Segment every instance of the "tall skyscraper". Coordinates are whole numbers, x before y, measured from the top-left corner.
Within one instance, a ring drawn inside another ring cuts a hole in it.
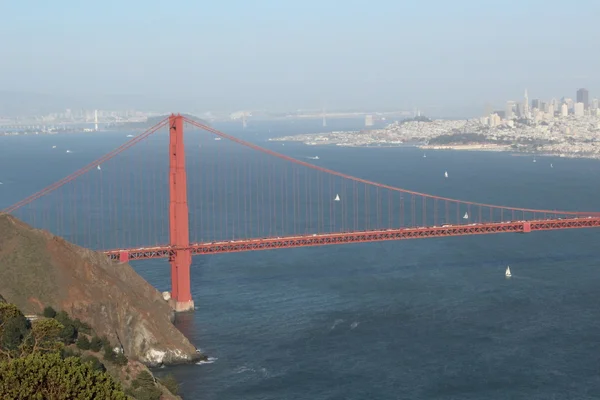
[[[588,90],[584,88],[580,88],[577,92],[576,95],[577,103],[583,103],[585,109],[589,108],[589,94]]]
[[[532,109],[541,109],[540,104],[540,100],[538,99],[532,99]]]
[[[530,108],[529,105],[528,92],[526,88],[525,90],[524,96],[523,111],[523,115],[525,118],[529,118],[530,114],[529,112]]]
[[[561,116],[566,117],[568,116],[568,105],[565,103],[564,102],[561,106]]]

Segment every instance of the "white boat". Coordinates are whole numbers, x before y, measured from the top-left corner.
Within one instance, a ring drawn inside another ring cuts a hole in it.
[[[426,158],[426,154],[423,154],[423,158]]]
[[[553,164],[551,162],[550,167],[553,168]]]
[[[55,145],[53,145],[52,148],[54,149],[58,146]]]
[[[318,160],[319,158],[319,156],[317,156],[313,157],[314,160]]]
[[[334,200],[335,201],[340,201],[340,199],[339,194],[336,194],[336,196]]]
[[[99,164],[97,167],[97,170],[101,170],[101,168]]]
[[[71,151],[70,150],[66,150],[66,153],[71,153]]]
[[[222,139],[219,137],[217,137],[213,140],[219,141]]]
[[[534,164],[536,161],[535,156],[533,159]]]
[[[463,217],[463,219],[468,219],[469,217],[467,212],[466,211]]]
[[[130,134],[129,135],[125,136],[129,138],[134,137],[134,135]]]
[[[510,269],[510,268],[508,265],[505,272],[505,276],[508,278],[510,278],[512,275]]]
[[[446,170],[444,174],[445,178],[448,178],[448,173]]]

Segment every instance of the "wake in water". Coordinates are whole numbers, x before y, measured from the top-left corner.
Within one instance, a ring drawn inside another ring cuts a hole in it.
[[[271,375],[267,369],[263,367],[254,368],[246,366],[242,366],[233,371],[237,374],[246,373],[246,372],[255,373],[262,375],[264,377],[271,377]]]
[[[330,326],[330,331],[334,329],[335,329],[336,326],[344,322],[344,320],[342,319],[336,319],[331,327]]]
[[[203,360],[196,363],[196,365],[212,364],[213,363],[219,359],[215,357],[208,357],[207,360]]]

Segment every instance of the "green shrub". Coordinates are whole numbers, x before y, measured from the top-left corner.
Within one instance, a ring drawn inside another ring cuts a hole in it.
[[[111,348],[105,347],[104,348],[104,352],[103,356],[105,361],[107,361],[111,363],[115,363],[116,358],[116,354],[115,353]]]
[[[138,375],[134,381],[132,381],[131,390],[127,393],[134,397],[138,400],[159,400],[162,394],[161,390],[156,386],[154,379],[151,374],[146,371],[141,371]]]
[[[56,314],[57,314],[55,310],[50,306],[48,306],[44,308],[43,312],[43,316],[47,318],[55,318]]]
[[[89,324],[85,323],[78,319],[74,319],[76,320],[73,320],[73,324],[78,333],[83,333],[89,335],[93,332]]]
[[[64,326],[60,332],[59,334],[59,338],[64,344],[68,345],[74,343],[76,338],[77,338],[77,332],[73,325],[72,324],[64,325],[63,323]]]
[[[116,353],[115,355],[114,362],[116,365],[123,366],[128,364],[128,360],[126,356],[122,353]]]
[[[119,383],[115,382],[112,377],[105,372],[101,372],[93,369],[91,363],[82,363],[80,359],[72,357],[62,359],[58,353],[50,353],[44,354],[36,352],[27,356],[0,363],[0,399],[67,399],[65,398],[128,400]]]
[[[82,358],[82,363],[87,363],[91,364],[93,370],[102,372],[106,371],[106,367],[102,364],[98,358],[92,355],[87,355],[83,357]]]
[[[85,350],[89,350],[90,348],[90,342],[87,336],[81,335],[78,339],[76,343],[77,347],[80,349]]]
[[[174,395],[178,395],[179,391],[179,384],[176,379],[172,374],[169,374],[163,378],[162,378],[158,381],[164,386]]]
[[[103,343],[101,339],[97,336],[93,336],[90,342],[90,350],[95,351],[93,352],[98,352],[102,349],[103,345]]]
[[[65,359],[71,357],[77,357],[81,354],[79,352],[72,348],[68,347],[63,347],[61,350],[61,357]]]

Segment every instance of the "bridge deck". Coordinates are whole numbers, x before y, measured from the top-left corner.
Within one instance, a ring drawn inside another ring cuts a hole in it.
[[[504,233],[527,233],[535,231],[600,227],[600,217],[584,217],[580,218],[555,219],[476,224],[460,225],[451,225],[353,232],[264,238],[259,239],[235,240],[223,242],[193,243],[189,247],[193,255],[214,254],[236,252],[329,245],[411,239]],[[121,249],[103,251],[110,259],[121,261],[161,258],[170,258],[176,248],[167,245],[149,248]]]

